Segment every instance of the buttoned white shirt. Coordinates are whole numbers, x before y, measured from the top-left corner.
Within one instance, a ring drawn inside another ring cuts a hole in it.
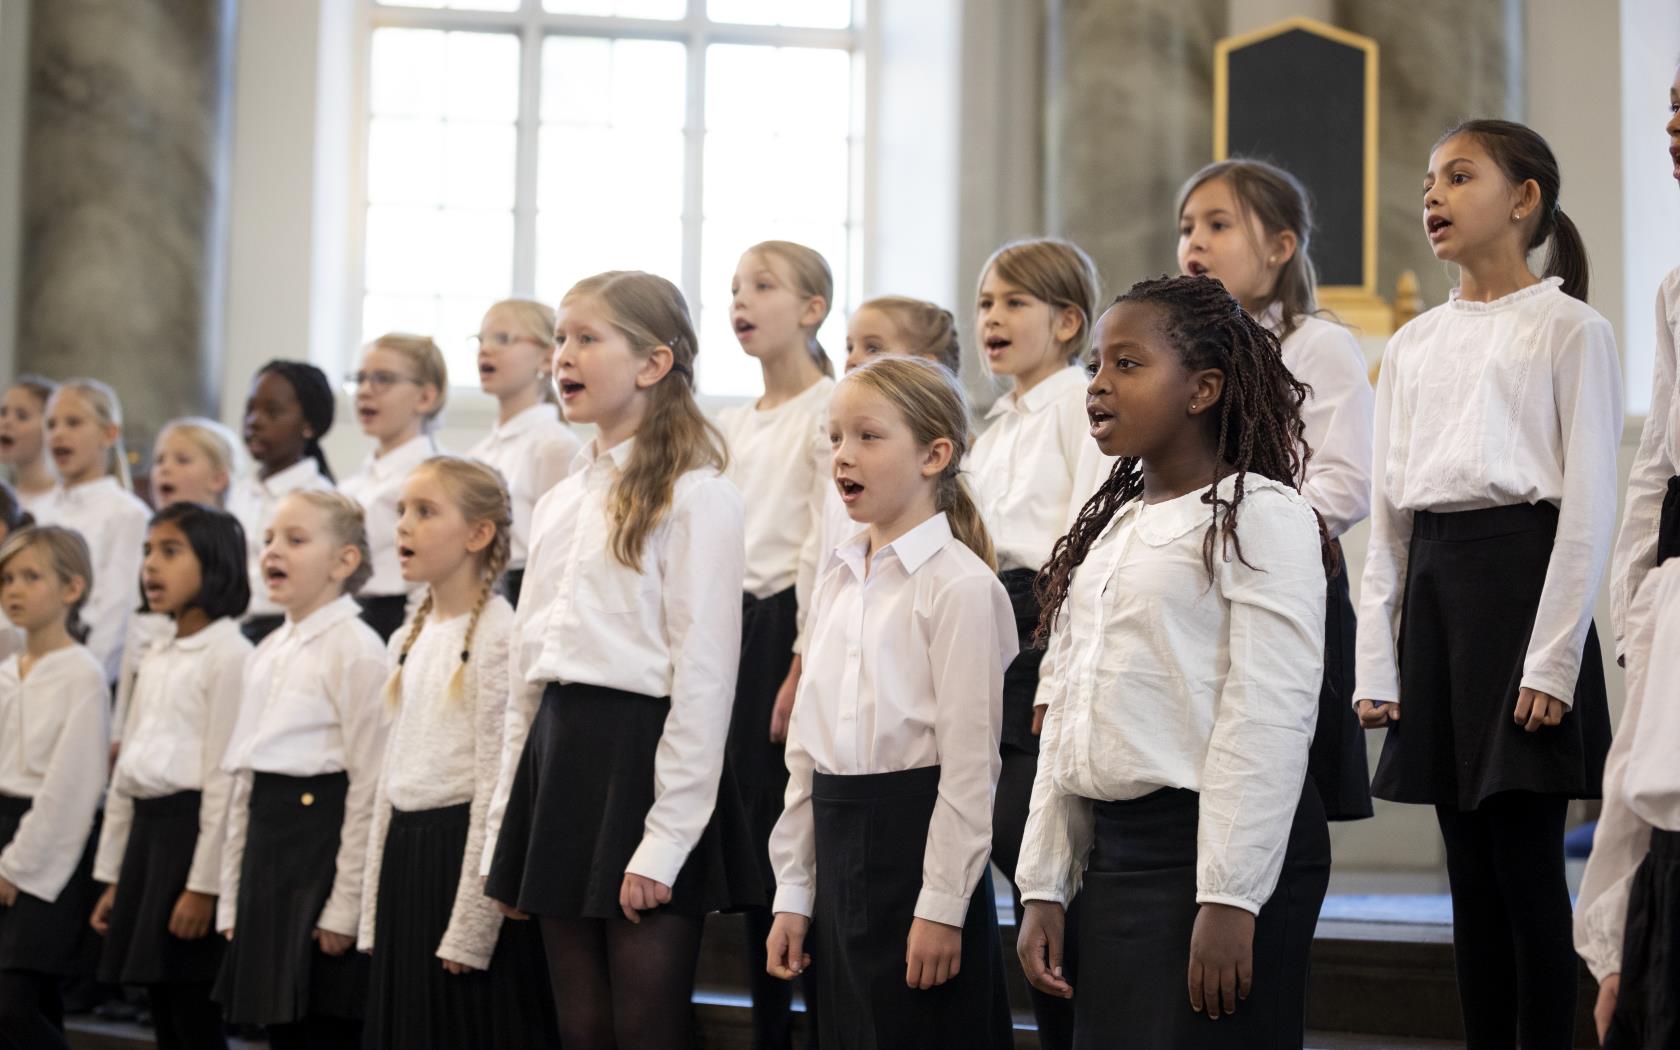
[[[331,489],[334,485],[322,472],[313,456],[305,456],[296,463],[264,479],[256,468],[234,480],[227,498],[227,510],[239,520],[244,531],[247,547],[247,567],[251,597],[247,616],[278,615],[282,609],[269,600],[261,563],[265,532],[270,525],[281,501],[293,492]]]
[[[397,508],[403,486],[412,470],[439,451],[431,435],[423,432],[414,438],[380,456],[377,449],[369,453],[360,470],[339,483],[339,491],[357,500],[364,510],[373,574],[359,593],[370,597],[406,595],[419,587],[403,579],[396,547]]]
[[[498,422],[485,437],[472,448],[468,455],[500,471],[508,488],[512,507],[510,569],[523,569],[527,564],[532,514],[536,502],[563,479],[575,460],[582,444],[575,433],[560,420],[558,407],[549,402],[539,401],[505,422]]]
[[[139,580],[145,538],[152,510],[109,475],[68,488],[61,488],[42,509],[37,523],[64,526],[80,533],[88,545],[94,574],[80,616],[89,629],[86,645],[103,666],[108,683],[119,678],[123,646],[132,612],[141,604]]]

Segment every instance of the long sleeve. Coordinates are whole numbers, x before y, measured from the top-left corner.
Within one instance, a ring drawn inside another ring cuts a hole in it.
[[[377,912],[379,904],[378,890],[383,866],[383,855],[389,828],[391,809],[389,794],[390,763],[381,762],[374,798],[366,849],[366,861],[364,866],[360,914],[357,936],[357,950],[370,953],[374,948]]]
[[[1301,491],[1310,504],[1322,515],[1332,538],[1342,535],[1370,513],[1373,394],[1364,358],[1352,333],[1336,325],[1334,330],[1318,338],[1298,360],[1297,377],[1313,388],[1302,409],[1306,440],[1312,452]]]
[[[1538,690],[1571,704],[1579,674],[1584,642],[1614,534],[1616,512],[1617,454],[1622,426],[1621,374],[1610,323],[1596,316],[1563,338],[1552,368],[1561,440],[1564,486],[1556,534],[1523,671],[1521,686]]]
[[[1385,358],[1379,377],[1373,417],[1371,529],[1362,581],[1356,640],[1356,686],[1351,702],[1366,699],[1385,702],[1400,701],[1398,663],[1396,647],[1412,525],[1412,513],[1396,506],[1391,495],[1403,484],[1404,463],[1390,463],[1390,445],[1396,445],[1403,457],[1407,441],[1393,439],[1410,428],[1395,379],[1399,362]],[[1402,476],[1391,481],[1388,474],[1397,467]],[[1398,337],[1390,342],[1390,355],[1395,353]]]
[[[102,682],[88,682],[88,689],[78,680],[75,690],[61,699],[69,707],[41,785],[10,843],[0,853],[0,874],[24,892],[48,902],[55,901],[76,870],[86,846],[107,780],[108,752],[108,694]]]
[[[207,719],[201,756],[202,780],[198,836],[186,886],[189,891],[212,895],[220,894],[222,870],[221,857],[228,823],[227,816],[233,791],[234,775],[222,769],[221,764],[238,719],[241,693],[249,649],[243,649],[210,656],[215,661],[206,678]]]
[[[770,857],[776,880],[773,910],[808,916],[812,914],[815,891],[815,828],[811,797],[814,763],[801,738],[800,723],[809,707],[796,700],[785,749],[785,760],[789,775],[784,795],[784,809],[772,832],[769,844]],[[803,694],[809,687],[809,679],[802,679],[797,689]]]
[[[125,506],[111,517],[106,550],[92,552],[98,564],[90,591],[81,613],[82,621],[90,627],[86,645],[104,668],[108,681],[116,681],[121,672],[123,648],[132,610],[139,601],[138,589],[147,519],[143,511]]]
[[[352,937],[359,932],[362,879],[374,803],[387,729],[386,711],[381,692],[387,675],[382,653],[372,652],[347,662],[333,685],[333,700],[339,711],[349,784],[333,886],[318,921],[320,928]]]
[[[116,789],[114,782],[107,788],[103,818],[95,860],[93,876],[96,881],[108,885],[118,881],[133,820],[133,804],[129,797]]]
[[[1306,779],[1307,756],[1316,724],[1323,667],[1325,587],[1318,528],[1309,506],[1287,503],[1275,491],[1261,490],[1245,503],[1239,525],[1243,556],[1232,555],[1218,566],[1220,592],[1229,605],[1229,664],[1203,766],[1198,833],[1197,902],[1237,906],[1257,914],[1274,891],[1283,863],[1289,833]]]
[[[225,934],[234,929],[237,921],[237,904],[249,819],[249,808],[253,779],[252,772],[246,770],[233,774],[226,819],[226,829],[221,852],[221,874],[216,922],[217,932]]]
[[[1657,302],[1656,344],[1651,389],[1651,403],[1642,428],[1638,449],[1629,474],[1623,522],[1615,547],[1612,569],[1611,610],[1616,654],[1619,658],[1628,652],[1629,610],[1648,573],[1655,567],[1660,515],[1668,480],[1680,470],[1668,452],[1674,445],[1674,435],[1670,433],[1674,408],[1676,376],[1675,319],[1668,316],[1666,297],[1659,291]]]
[[[1090,802],[1057,786],[1055,773],[1060,761],[1063,725],[1068,707],[1051,697],[1040,739],[1040,752],[1016,874],[1016,883],[1023,901],[1038,900],[1066,905],[1077,895],[1094,833],[1094,819]],[[1050,639],[1050,653],[1067,658],[1067,631],[1064,619]]]
[[[932,609],[929,653],[936,704],[934,729],[940,760],[939,794],[930,820],[923,862],[923,883],[914,912],[917,917],[961,928],[970,898],[991,853],[993,795],[1001,766],[1002,688],[1004,669],[1016,656],[1018,645],[1009,601],[997,579],[973,577],[952,583],[937,596]]]
[[[484,852],[486,837],[486,813],[498,778],[504,717],[508,695],[508,647],[505,636],[486,647],[485,658],[479,667],[474,712],[475,787],[470,807],[469,827],[454,904],[436,956],[483,970],[490,964],[503,919],[494,902],[483,893],[476,862]]]
[[[518,666],[518,625],[516,624],[513,643],[509,647],[506,676],[507,694],[501,725],[498,768],[493,791],[486,809],[484,843],[479,875],[485,876],[489,874],[503,818],[511,793],[512,786],[528,735],[542,697],[542,684],[526,682]]]
[[[740,597],[745,573],[742,504],[732,484],[720,481],[696,487],[671,511],[670,534],[660,555],[665,561],[663,608],[673,667],[670,707],[655,755],[654,800],[645,819],[643,836],[626,870],[670,886],[710,820],[715,803],[738,670],[742,609]]]

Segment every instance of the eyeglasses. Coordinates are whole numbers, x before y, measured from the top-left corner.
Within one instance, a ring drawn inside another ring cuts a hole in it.
[[[415,377],[384,370],[351,372],[345,378],[347,385],[354,389],[359,389],[364,383],[376,392],[384,392],[400,382],[409,382],[418,385],[424,385],[423,381]]]
[[[468,337],[470,341],[481,347],[490,346],[504,348],[520,342],[525,342],[544,347],[549,345],[534,337],[503,332],[481,333]]]

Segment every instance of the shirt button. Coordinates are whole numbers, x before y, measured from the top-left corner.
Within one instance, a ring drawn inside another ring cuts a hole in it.
[[[305,792],[301,795],[300,800],[301,804],[306,807],[314,805],[315,797],[313,793]]]

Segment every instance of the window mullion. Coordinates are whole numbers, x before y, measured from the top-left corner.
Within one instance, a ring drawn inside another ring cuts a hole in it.
[[[553,290],[535,288],[536,258],[536,228],[539,172],[538,163],[541,117],[541,67],[544,36],[540,13],[532,13],[526,18],[521,31],[521,58],[515,181],[513,294],[520,297],[544,300],[559,293]]]
[[[704,0],[691,0],[691,25],[688,45],[683,216],[683,261],[682,286],[697,325],[701,306],[702,245],[701,234],[703,224],[706,44],[705,31],[695,13],[703,6]]]

